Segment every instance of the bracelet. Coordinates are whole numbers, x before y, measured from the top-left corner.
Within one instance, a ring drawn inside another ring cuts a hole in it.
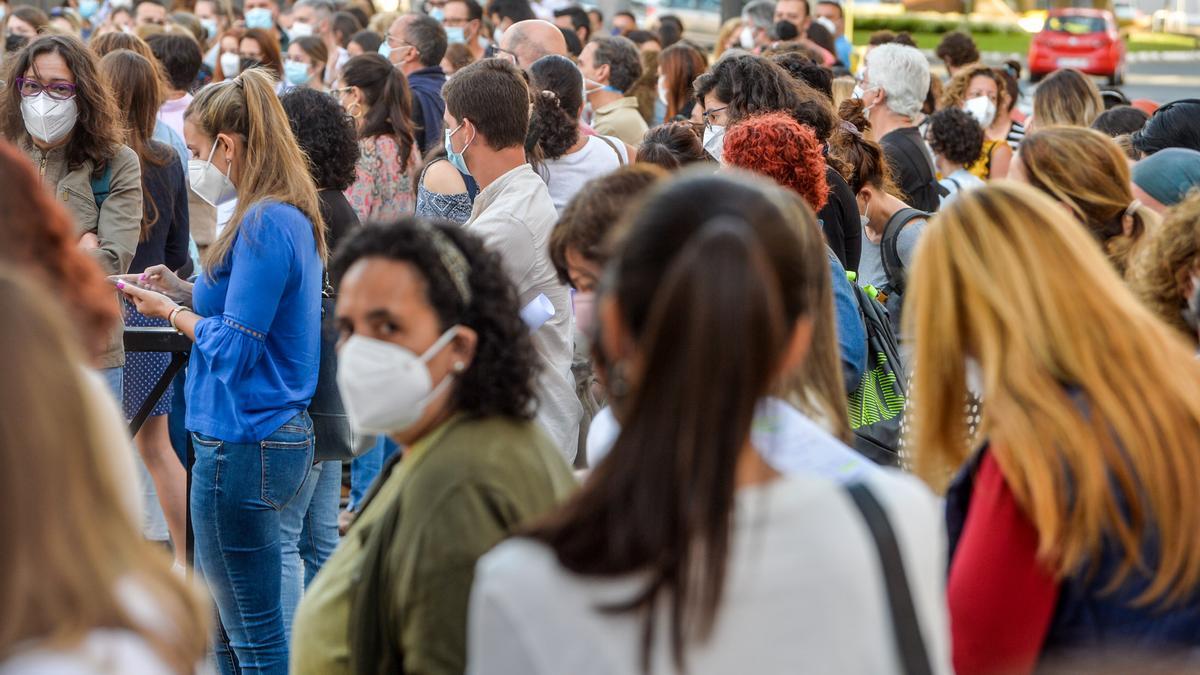
[[[176,319],[178,314],[184,311],[192,311],[184,305],[177,305],[169,314],[168,320],[172,328],[174,328],[177,332],[181,332],[176,325]]]

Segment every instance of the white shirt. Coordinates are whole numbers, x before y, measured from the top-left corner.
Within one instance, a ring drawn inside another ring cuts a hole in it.
[[[586,144],[576,152],[567,154],[555,159],[543,161],[538,168],[538,172],[548,186],[550,195],[557,211],[561,214],[569,202],[582,188],[588,181],[608,174],[629,163],[628,153],[624,142],[614,137],[588,136]]]
[[[861,514],[838,483],[811,476],[794,476],[738,491],[725,588],[712,634],[705,643],[685,645],[690,675],[829,673],[875,675],[902,672],[878,553]],[[469,613],[468,648],[470,675],[512,674],[637,675],[640,670],[642,619],[638,614],[603,612],[598,606],[628,601],[643,585],[637,574],[611,578],[585,577],[564,570],[549,547],[520,537],[500,544],[478,562]],[[894,470],[883,470],[866,481],[887,512],[899,542],[915,606],[934,672],[951,673],[945,592],[945,538],[940,503],[917,479]],[[650,655],[650,674],[673,674],[665,600]]]
[[[524,307],[540,295],[545,295],[554,307],[554,315],[533,333],[533,342],[543,366],[538,381],[538,420],[570,464],[576,455],[582,409],[575,391],[571,370],[572,352],[572,315],[569,291],[559,280],[548,253],[548,240],[558,216],[545,184],[527,163],[506,173],[481,191],[474,202],[472,215],[464,227],[481,238],[489,249],[499,255],[505,270],[517,289],[520,307]]]
[[[953,202],[957,197],[959,193],[975,188],[984,186],[985,182],[964,168],[960,168],[949,175],[940,180],[940,184],[948,190],[948,194],[942,197],[942,205],[943,207]]]
[[[762,401],[756,414],[751,433],[751,442],[766,462],[775,470],[786,475],[798,473],[821,476],[845,483],[861,481],[882,471],[882,468],[842,442],[790,404],[778,398],[769,398]],[[590,466],[595,467],[608,453],[620,432],[619,424],[609,407],[605,407],[592,418],[587,437],[587,455]]]

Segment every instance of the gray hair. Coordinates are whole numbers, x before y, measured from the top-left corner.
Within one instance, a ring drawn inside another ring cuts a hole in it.
[[[313,9],[315,13],[319,15],[321,19],[329,18],[336,10],[335,4],[329,0],[297,0],[292,8],[303,7],[308,7]]]
[[[408,14],[409,20],[406,24],[404,39],[417,50],[421,64],[427,67],[431,67],[440,64],[445,55],[448,44],[447,34],[441,24],[436,20],[424,14]]]
[[[760,28],[768,31],[774,26],[775,3],[771,0],[755,0],[745,6],[742,11],[742,20],[756,28]]]
[[[609,85],[624,93],[633,87],[642,74],[642,66],[639,52],[637,46],[627,38],[619,36],[597,38],[592,41],[596,46],[594,61],[596,66],[610,65]]]
[[[909,117],[915,117],[921,112],[930,86],[930,74],[928,60],[918,49],[905,45],[890,43],[873,48],[867,58],[866,76],[870,86],[882,88],[886,95],[886,106],[897,114]]]

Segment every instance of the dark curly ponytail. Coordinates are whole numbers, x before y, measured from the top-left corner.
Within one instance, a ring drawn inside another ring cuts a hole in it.
[[[579,139],[578,119],[583,103],[583,86],[580,71],[571,61],[562,56],[550,55],[537,60],[530,69],[533,109],[526,141],[526,151],[546,159],[555,159],[564,155]]]

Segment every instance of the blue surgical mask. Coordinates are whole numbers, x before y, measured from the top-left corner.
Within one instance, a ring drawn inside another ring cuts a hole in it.
[[[379,54],[390,61],[390,54],[392,50],[386,38],[380,45],[377,50]]]
[[[433,7],[427,14],[436,21],[440,23],[444,22],[444,12],[442,8],[438,7]]]
[[[462,27],[445,27],[448,43],[453,44],[466,42],[465,33],[465,29]]]
[[[202,19],[200,21],[205,30],[208,39],[212,39],[216,37],[219,31],[217,20],[213,18],[208,18]]]
[[[81,17],[85,19],[90,19],[95,14],[99,7],[99,0],[80,0],[78,10]]]
[[[245,11],[244,20],[246,28],[251,29],[270,29],[274,27],[274,21],[270,10],[266,8],[256,8]]]
[[[297,86],[303,86],[307,84],[311,78],[308,65],[300,62],[288,59],[284,64],[284,73],[286,81],[291,84]]]
[[[466,175],[471,176],[470,172],[465,161],[464,153],[474,139],[467,142],[462,151],[456,152],[453,150],[451,138],[464,126],[461,124],[453,130],[446,129],[444,143],[448,161],[460,172]]]

